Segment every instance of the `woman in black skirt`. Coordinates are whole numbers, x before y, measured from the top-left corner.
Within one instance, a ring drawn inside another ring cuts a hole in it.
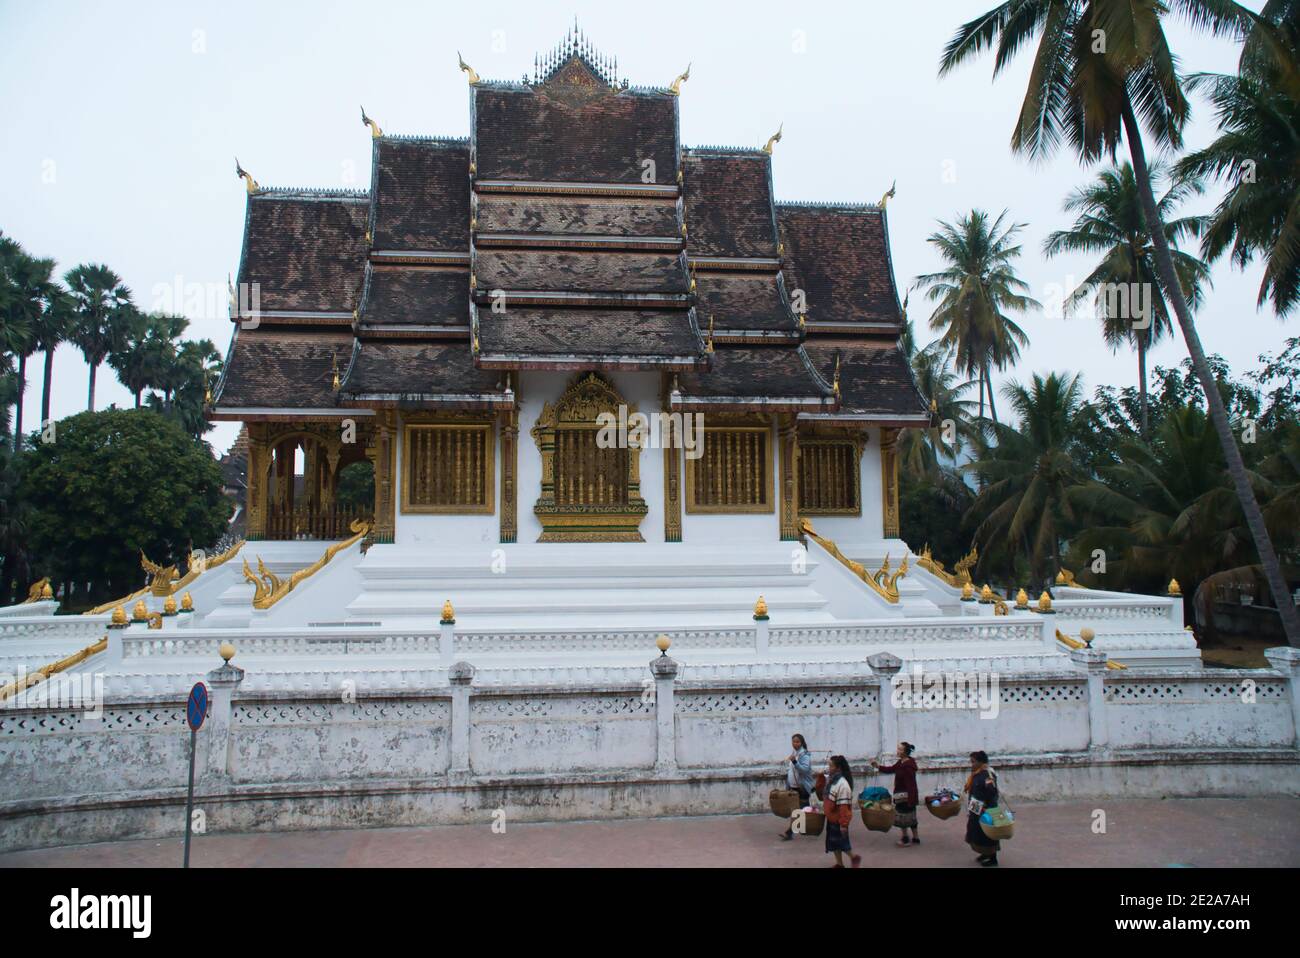
[[[913,744],[903,741],[897,747],[898,762],[883,767],[873,760],[872,764],[880,773],[894,773],[893,799],[896,811],[895,826],[901,831],[901,837],[897,844],[901,847],[920,844],[917,828],[917,810],[919,803],[919,792],[917,782],[917,764],[912,755],[915,749]],[[912,834],[910,838],[907,833],[910,828]]]
[[[968,820],[966,828],[966,842],[975,851],[982,866],[998,866],[997,854],[1000,849],[1000,841],[986,837],[980,825],[980,814],[987,808],[996,807],[999,802],[997,776],[988,764],[988,756],[983,750],[970,753],[972,771],[966,783],[966,790],[968,794]]]
[[[841,755],[831,755],[828,771],[829,775],[824,801],[826,852],[835,854],[835,868],[843,868],[842,854],[849,853],[852,868],[860,867],[862,857],[852,852],[848,831],[853,814],[853,778],[846,758]]]

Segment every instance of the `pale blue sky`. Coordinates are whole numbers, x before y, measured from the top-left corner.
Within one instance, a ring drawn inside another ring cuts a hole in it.
[[[211,337],[224,352],[231,328],[224,312],[225,277],[237,267],[246,198],[233,170],[234,156],[265,186],[367,186],[371,145],[357,108],[361,103],[388,133],[467,135],[468,97],[456,50],[486,78],[517,79],[579,19],[582,29],[634,84],[665,85],[692,62],[680,105],[683,144],[760,145],[784,122],[784,137],[774,153],[775,188],[782,200],[876,201],[896,178],[898,193],[889,206],[894,262],[900,288],[938,265],[925,241],[936,221],[977,206],[1027,222],[1022,272],[1040,299],[1091,268],[1084,257],[1047,261],[1038,253],[1044,235],[1067,224],[1060,200],[1088,177],[1068,156],[1038,167],[1010,155],[1007,145],[1029,64],[1025,55],[994,85],[987,59],[942,82],[935,77],[940,48],[958,24],[985,10],[993,0],[934,0],[930,2],[640,4],[508,2],[457,3],[32,2],[1,1],[0,10],[4,149],[0,153],[0,228],[37,254],[56,257],[61,271],[83,261],[105,262],[121,273],[144,306],[165,305],[166,288],[207,290],[206,301],[178,303],[192,320],[190,335]],[[1240,273],[1220,262],[1199,321],[1205,345],[1243,370],[1297,331],[1254,306],[1260,269]],[[1055,369],[1083,371],[1087,385],[1133,382],[1136,359],[1106,350],[1091,319],[1053,320],[1039,314],[1022,322],[1034,341],[1014,376]],[[1171,38],[1186,71],[1233,69],[1237,49],[1175,25]],[[85,407],[86,368],[75,348],[63,346],[56,359],[53,414],[62,417]],[[97,405],[130,404],[129,394],[104,367],[97,388]],[[1208,109],[1199,101],[1188,144],[1203,144],[1214,133]],[[1174,364],[1186,354],[1179,338],[1156,349],[1152,364]],[[34,428],[40,400],[39,371],[27,394],[27,428]],[[236,427],[224,423],[208,437],[219,450],[229,444]],[[928,311],[916,297],[910,311],[924,343]]]

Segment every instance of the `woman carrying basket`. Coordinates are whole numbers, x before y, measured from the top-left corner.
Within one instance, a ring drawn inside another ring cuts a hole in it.
[[[788,784],[798,792],[800,809],[807,806],[814,788],[814,778],[812,768],[812,757],[803,734],[796,733],[792,737],[792,752],[787,758],[788,765],[787,778]],[[782,840],[789,841],[793,836],[793,819],[782,836]]]
[[[972,771],[966,782],[966,791],[968,795],[968,820],[966,828],[966,842],[975,851],[982,866],[998,866],[997,854],[1000,849],[1000,840],[987,838],[980,824],[980,816],[985,809],[995,807],[1000,803],[996,774],[988,764],[988,756],[983,750],[970,753]]]
[[[843,755],[831,755],[824,804],[825,822],[825,845],[827,853],[833,853],[835,857],[835,868],[843,868],[842,854],[846,852],[850,854],[851,867],[860,868],[861,856],[852,853],[848,832],[853,815],[853,781],[847,760]]]
[[[900,742],[897,747],[898,762],[882,767],[875,760],[871,763],[880,773],[894,773],[893,798],[896,812],[895,825],[902,833],[901,838],[897,843],[901,848],[920,843],[917,828],[917,810],[919,803],[919,793],[917,783],[918,763],[911,757],[915,746],[907,742]],[[907,833],[910,828],[912,835],[910,839]]]

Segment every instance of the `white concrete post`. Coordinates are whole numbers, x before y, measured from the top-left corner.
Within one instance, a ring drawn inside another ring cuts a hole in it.
[[[890,653],[882,652],[868,657],[867,662],[872,672],[879,680],[878,702],[879,714],[879,742],[877,759],[884,763],[893,755],[894,747],[898,740],[898,729],[897,712],[893,697],[894,687],[893,680],[901,668],[902,662],[900,658]]]
[[[1295,737],[1294,741],[1295,747],[1300,748],[1300,648],[1286,646],[1267,649],[1264,654],[1271,667],[1282,674],[1288,685],[1288,693],[1292,712]]]
[[[445,661],[450,661],[454,654],[454,620],[451,622],[444,621],[440,623],[439,649],[441,658]]]
[[[244,670],[225,661],[222,666],[209,672],[206,678],[209,691],[209,714],[199,735],[207,738],[207,754],[202,773],[198,778],[205,784],[228,781],[230,776],[230,757],[233,695],[243,680],[245,674]]]
[[[451,716],[451,752],[449,773],[467,776],[471,772],[470,757],[471,687],[475,670],[470,663],[462,661],[454,664],[449,671],[449,679],[452,691]]]
[[[1108,744],[1108,726],[1106,711],[1104,680],[1107,658],[1106,652],[1100,649],[1082,648],[1070,650],[1070,659],[1075,667],[1085,671],[1087,676],[1090,747],[1094,749],[1103,748]]]
[[[770,648],[769,625],[769,621],[766,616],[760,619],[756,617],[755,623],[756,631],[756,651],[759,656],[766,656]]]
[[[676,771],[675,720],[674,692],[675,678],[678,672],[678,663],[664,654],[650,661],[649,667],[655,683],[656,738],[657,743],[655,773],[671,773]]]

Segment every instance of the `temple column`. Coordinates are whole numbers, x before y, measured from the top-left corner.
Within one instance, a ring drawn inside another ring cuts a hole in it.
[[[882,482],[881,487],[882,491],[883,533],[884,538],[896,538],[900,535],[899,466],[897,451],[897,443],[900,429],[884,427],[880,430]]]
[[[795,417],[791,416],[778,420],[780,472],[780,538],[785,542],[799,539],[797,470],[798,466],[798,436]]]
[[[264,538],[266,532],[268,452],[265,423],[248,423],[248,458],[246,476],[246,539],[257,540]]]
[[[395,537],[395,505],[396,483],[394,458],[397,426],[395,413],[385,410],[378,413],[374,443],[375,455],[374,465],[375,483],[375,524],[371,534],[375,542],[392,543]]]
[[[513,543],[517,541],[517,472],[518,442],[518,413],[517,406],[499,416],[499,434],[501,467],[500,490],[500,543]]]
[[[665,425],[663,439],[664,450],[664,534],[666,542],[682,542],[682,532],[681,447],[684,437],[687,419],[685,413],[675,435],[671,425]],[[663,408],[666,413],[670,407],[672,383],[664,382]]]

